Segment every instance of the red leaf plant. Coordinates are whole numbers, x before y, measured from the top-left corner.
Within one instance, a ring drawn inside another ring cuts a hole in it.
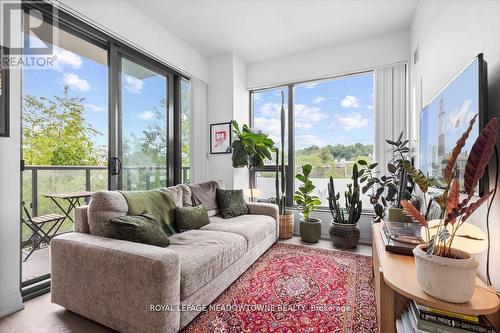
[[[427,253],[447,257],[453,257],[451,250],[451,246],[457,231],[473,213],[477,209],[488,200],[494,191],[487,193],[473,203],[470,202],[474,194],[479,181],[482,177],[493,153],[497,135],[497,117],[491,119],[481,132],[473,145],[466,163],[464,175],[464,189],[467,196],[460,203],[460,185],[458,179],[452,177],[457,159],[461,152],[469,135],[476,118],[475,116],[470,122],[469,126],[457,142],[449,157],[444,173],[445,189],[442,195],[435,198],[443,210],[443,213],[438,226],[436,236],[430,237],[430,232],[427,220],[410,202],[403,200],[401,202],[404,212],[426,228],[428,249],[432,249]],[[448,224],[452,225],[451,232],[446,228]]]

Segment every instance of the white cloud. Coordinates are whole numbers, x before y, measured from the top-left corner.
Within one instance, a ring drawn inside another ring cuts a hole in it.
[[[455,131],[465,127],[475,114],[471,110],[472,105],[472,101],[473,100],[469,99],[464,101],[460,109],[460,110],[455,109],[454,112],[450,113],[449,118],[449,130]]]
[[[314,135],[305,134],[303,135],[297,135],[295,138],[295,144],[299,149],[301,148],[308,147],[314,145],[321,146],[325,145],[325,142]]]
[[[54,46],[53,56],[55,56],[55,60],[52,68],[56,70],[61,71],[65,68],[78,69],[82,66],[82,58],[78,55],[74,53],[58,47]]]
[[[294,107],[296,121],[309,122],[319,122],[328,118],[328,115],[324,112],[323,112],[321,108],[317,107],[310,107],[304,104],[295,104]]]
[[[367,109],[372,110],[374,109],[374,106],[373,105],[369,105],[368,104]]]
[[[348,95],[341,101],[341,106],[345,108],[357,108],[361,105],[359,105],[359,100],[357,97]]]
[[[305,89],[311,89],[315,87],[318,83],[310,83],[303,86]]]
[[[317,97],[313,100],[314,105],[315,104],[320,104],[325,101],[325,98],[321,96],[319,96]]]
[[[259,130],[268,135],[272,140],[276,142],[279,141],[281,134],[281,124],[280,120],[275,118],[255,117],[254,120],[254,127]]]
[[[155,116],[155,114],[151,111],[147,110],[138,114],[138,118],[142,120],[152,120]]]
[[[369,123],[369,119],[364,117],[358,112],[354,112],[350,114],[345,116],[337,115],[334,120],[326,129],[340,129],[344,131],[349,131],[353,129],[361,128],[366,127]]]
[[[63,75],[63,79],[64,85],[68,86],[69,88],[81,91],[89,91],[91,88],[90,84],[85,80],[80,78],[77,74],[67,73]]]
[[[262,97],[261,93],[253,93],[253,100],[256,101],[260,101]]]
[[[126,90],[133,94],[140,94],[142,91],[144,84],[143,80],[136,78],[132,76],[124,74],[124,80],[125,88]]]
[[[280,116],[281,104],[277,103],[270,102],[266,102],[261,106],[259,107],[259,111],[260,115],[264,116],[269,117],[279,118]]]
[[[106,108],[102,106],[100,106],[93,104],[85,104],[84,107],[94,112],[105,112],[106,110]]]
[[[305,122],[295,121],[295,128],[298,128],[309,129],[313,128],[313,125],[311,123]]]

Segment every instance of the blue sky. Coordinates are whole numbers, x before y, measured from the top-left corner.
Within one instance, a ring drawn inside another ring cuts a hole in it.
[[[355,143],[372,144],[374,139],[373,90],[373,77],[371,73],[325,81],[296,85],[294,94],[295,130],[295,144],[297,149],[308,147],[314,145],[320,146],[341,144],[350,145]],[[280,89],[275,89],[254,93],[254,126],[271,136],[275,141],[279,142],[280,128],[279,113],[281,102]]]
[[[476,60],[469,66],[441,93],[430,102],[423,110],[421,114],[421,118],[420,163],[422,171],[426,174],[432,174],[432,162],[436,160],[439,131],[439,119],[440,101],[442,96],[444,102],[445,116],[445,157],[451,152],[460,136],[467,128],[470,120],[474,115],[478,113],[478,61]],[[475,125],[462,151],[463,152],[469,152],[474,142],[478,135],[478,118]]]
[[[107,146],[108,142],[108,66],[60,48],[54,46],[54,53],[58,56],[54,67],[50,68],[24,69],[23,74],[23,94],[50,98],[63,95],[65,84],[70,88],[68,92],[71,97],[81,97],[85,99],[83,103],[85,120],[103,134],[93,139],[97,144]],[[154,108],[160,106],[160,100],[165,97],[167,80],[158,76],[147,77],[141,80],[124,74],[123,81],[123,132],[124,136],[134,133],[139,136],[148,124],[157,120],[153,117]]]

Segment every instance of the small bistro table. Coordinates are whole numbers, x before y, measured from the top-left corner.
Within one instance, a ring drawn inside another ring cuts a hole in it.
[[[53,235],[56,235],[59,229],[66,219],[69,219],[73,224],[74,221],[70,214],[74,208],[81,205],[81,200],[83,199],[87,202],[94,192],[90,191],[78,191],[74,192],[49,193],[44,194],[45,197],[51,199],[63,213],[64,217],[59,224]],[[64,208],[62,203],[58,201],[66,201],[68,204],[66,208]]]

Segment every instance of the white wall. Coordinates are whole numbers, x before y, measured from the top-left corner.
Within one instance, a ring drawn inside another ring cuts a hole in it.
[[[343,74],[356,71],[365,70],[402,61],[407,61],[409,57],[409,31],[405,30],[371,38],[305,52],[270,60],[248,64],[248,79],[247,88],[258,88],[296,81],[315,79]]]
[[[60,0],[62,7],[76,14],[81,18],[85,18],[110,34],[128,42],[143,52],[147,53],[190,77],[193,76],[208,83],[208,71],[206,59],[198,52],[179,38],[168,31],[145,14],[140,9],[125,1],[109,0],[104,1],[98,0]]]
[[[500,30],[500,21],[497,16],[500,11],[500,2],[490,1],[420,1],[411,26],[411,51],[419,46],[420,58],[416,65],[411,65],[412,77],[410,90],[414,92],[413,101],[409,104],[413,106],[414,119],[418,119],[418,113],[422,105],[427,103],[471,60],[479,53],[483,53],[488,65],[488,77],[489,83],[488,92],[490,117],[500,115],[500,44],[498,34]],[[500,195],[497,195],[491,211],[490,221],[492,245],[491,262],[491,276],[495,286],[500,289],[500,266],[495,264],[500,261],[500,244],[496,241],[500,236],[500,225],[497,220],[500,215]],[[486,205],[471,218],[473,222],[485,229],[485,216]],[[484,278],[485,272],[485,255],[481,255],[480,275]],[[493,187],[493,174],[495,167],[493,160],[490,164],[490,186]],[[500,135],[497,139],[497,147],[500,142]],[[422,89],[419,88],[422,81]]]
[[[10,72],[10,87],[8,88],[10,96],[10,138],[0,137],[0,250],[0,317],[23,308],[20,290],[20,200],[21,196],[20,167],[20,120],[21,96],[19,87],[21,83],[21,71],[13,68]],[[13,27],[19,33],[15,36],[21,36],[21,26]]]
[[[246,64],[233,53],[229,53],[210,58],[208,62],[209,68],[208,107],[208,122],[207,127],[211,124],[236,120],[240,124],[249,122],[248,90],[246,88]],[[208,179],[222,179],[227,189],[248,189],[248,170],[243,168],[235,169],[232,167],[231,154],[210,154],[208,158]]]

